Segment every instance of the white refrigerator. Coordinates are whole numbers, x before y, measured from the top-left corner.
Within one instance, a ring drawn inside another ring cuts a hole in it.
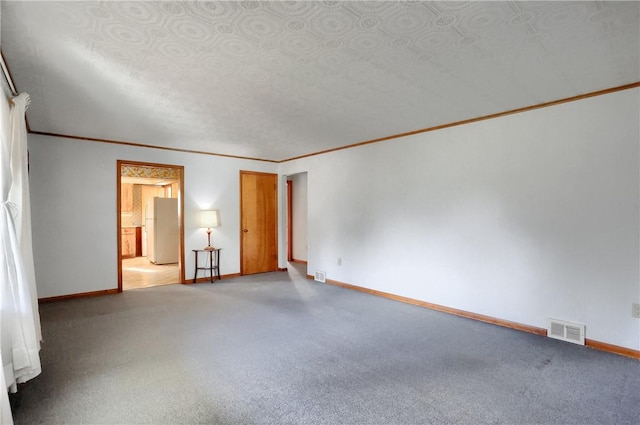
[[[175,198],[163,198],[156,197],[147,199],[147,204],[145,208],[145,228],[147,247],[147,257],[149,261],[155,264],[170,264],[178,262],[179,250],[178,200]]]

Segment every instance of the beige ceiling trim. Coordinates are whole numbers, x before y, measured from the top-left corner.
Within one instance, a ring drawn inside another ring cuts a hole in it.
[[[35,134],[48,136],[114,144],[137,147],[206,155],[260,161],[274,163],[281,163],[361,146],[439,130],[486,120],[553,106],[617,92],[640,87],[640,81],[634,83],[561,99],[530,106],[455,122],[388,136],[365,141],[294,157],[282,160],[273,160],[216,153],[195,150],[175,148],[130,142],[78,136],[28,130],[30,134]]]
[[[357,143],[304,155],[298,156],[276,162],[281,163],[332,152],[390,140],[443,129],[472,123],[538,109],[554,106],[561,104],[612,93],[630,89],[640,87],[640,82],[637,82],[629,84],[589,93],[521,108],[455,122],[436,126],[393,135]]]
[[[192,153],[205,155],[225,157],[230,158],[252,160],[265,162],[278,163],[281,161],[233,155],[186,149],[168,147],[146,144],[97,138],[60,134],[56,133],[44,132],[29,130],[29,134],[34,134],[55,137],[79,140],[115,144],[129,146],[164,150],[187,153]]]

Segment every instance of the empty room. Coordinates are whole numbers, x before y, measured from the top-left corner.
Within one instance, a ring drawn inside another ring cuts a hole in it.
[[[2,252],[0,331],[3,391],[0,414],[1,424],[639,424],[640,412],[640,2],[632,1],[0,1],[1,104]]]

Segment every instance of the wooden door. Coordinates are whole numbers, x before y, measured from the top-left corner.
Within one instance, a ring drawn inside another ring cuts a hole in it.
[[[240,171],[241,243],[241,274],[245,275],[272,271],[276,271],[278,267],[277,230],[277,174]]]

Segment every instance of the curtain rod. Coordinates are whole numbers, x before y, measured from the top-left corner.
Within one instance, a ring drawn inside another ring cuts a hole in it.
[[[7,66],[3,55],[1,51],[0,52],[0,63],[2,70],[3,75],[8,84],[10,92],[11,91],[12,96],[16,96],[19,94],[14,84]]]

